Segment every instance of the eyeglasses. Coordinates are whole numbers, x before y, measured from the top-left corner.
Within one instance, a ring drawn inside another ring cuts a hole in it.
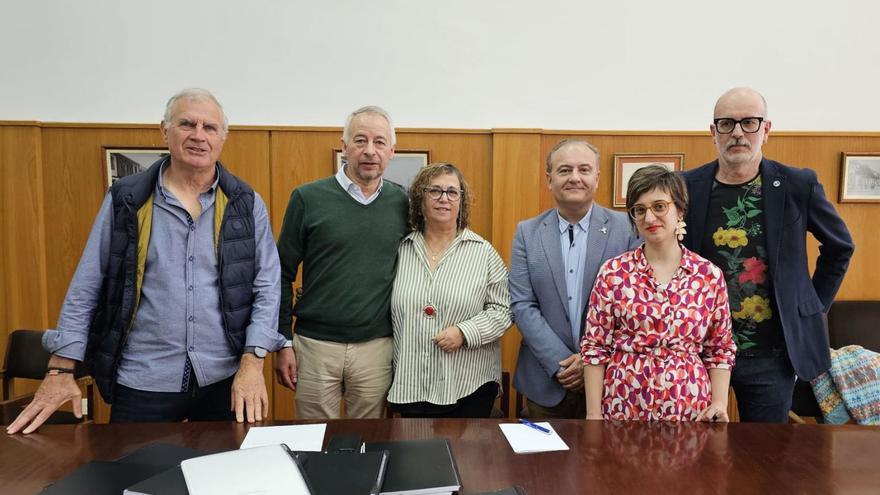
[[[633,206],[628,210],[629,216],[635,220],[643,219],[650,208],[655,217],[663,217],[669,212],[669,205],[673,203],[673,201],[657,201],[648,206],[646,206],[639,204]]]
[[[764,118],[762,117],[748,117],[738,120],[730,118],[720,118],[714,119],[715,129],[718,133],[727,134],[732,133],[738,123],[744,133],[754,133],[759,131]]]
[[[463,192],[464,191],[453,187],[449,187],[448,189],[444,189],[437,187],[426,187],[424,190],[431,199],[436,200],[440,200],[444,193],[447,197],[450,202],[455,202],[459,200]]]

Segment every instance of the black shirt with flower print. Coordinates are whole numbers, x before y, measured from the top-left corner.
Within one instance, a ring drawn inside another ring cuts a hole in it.
[[[702,254],[722,270],[727,283],[731,312],[733,333],[739,356],[766,356],[780,354],[785,348],[783,335],[776,311],[771,282],[768,272],[767,254],[762,201],[761,177],[759,173],[755,178],[742,184],[730,185],[715,181],[710,199],[705,236],[702,240]]]

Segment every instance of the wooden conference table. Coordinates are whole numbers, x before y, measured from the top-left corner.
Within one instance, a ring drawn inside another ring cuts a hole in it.
[[[513,453],[497,425],[504,420],[446,420],[390,419],[386,420],[340,420],[328,422],[324,443],[335,434],[360,433],[365,441],[443,437],[450,439],[463,482],[462,494],[520,485],[531,495],[588,493],[653,494],[714,493],[880,493],[880,427],[810,425],[622,423],[594,421],[554,420],[550,422],[572,450],[520,455]],[[32,494],[91,460],[113,460],[157,440],[212,452],[237,448],[250,427],[233,423],[178,423],[174,424],[149,424],[45,426],[31,436],[0,434],[0,494]],[[263,425],[291,424],[283,421]]]

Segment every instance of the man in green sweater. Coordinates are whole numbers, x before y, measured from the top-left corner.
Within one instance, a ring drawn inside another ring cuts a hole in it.
[[[346,415],[351,418],[377,418],[382,416],[385,399],[392,377],[392,331],[389,307],[399,242],[407,232],[407,194],[398,185],[383,180],[382,175],[394,152],[396,137],[390,116],[379,107],[369,106],[357,110],[349,116],[344,129],[342,141],[345,164],[335,175],[296,188],[290,197],[278,243],[281,266],[281,304],[279,330],[290,340],[292,316],[297,316],[291,348],[283,349],[276,358],[276,374],[280,384],[296,390],[296,411],[298,419],[331,419],[340,417],[340,400],[344,399]],[[294,308],[292,287],[301,262],[303,295]]]

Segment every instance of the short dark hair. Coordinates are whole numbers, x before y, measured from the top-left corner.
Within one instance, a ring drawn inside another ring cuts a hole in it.
[[[688,205],[688,194],[686,185],[683,178],[677,172],[671,171],[662,164],[656,163],[639,169],[633,173],[629,180],[627,190],[626,209],[628,213],[642,195],[655,189],[659,189],[669,194],[676,207],[682,216],[686,216]],[[628,215],[633,230],[637,232],[635,221],[632,217]]]
[[[424,232],[425,223],[422,208],[422,204],[425,193],[425,189],[433,178],[442,175],[455,175],[459,181],[462,192],[459,202],[459,211],[457,225],[459,231],[469,227],[469,211],[474,199],[469,186],[460,170],[451,163],[443,162],[436,162],[421,168],[413,180],[409,190],[409,224],[411,229]]]

